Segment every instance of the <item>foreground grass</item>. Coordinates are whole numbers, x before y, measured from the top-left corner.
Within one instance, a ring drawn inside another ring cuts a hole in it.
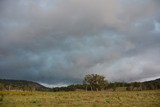
[[[6,92],[0,91],[0,107],[160,107],[160,90],[156,90],[158,91],[136,91],[116,92],[70,92]]]

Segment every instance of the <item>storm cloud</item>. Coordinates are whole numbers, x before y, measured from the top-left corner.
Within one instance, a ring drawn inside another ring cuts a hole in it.
[[[0,78],[7,79],[17,79],[30,80],[46,84],[64,84],[81,83],[83,78],[86,74],[95,73],[103,75],[110,81],[127,81],[125,82],[146,80],[152,78],[156,78],[160,77],[160,4],[159,0],[81,0],[1,0],[0,3]]]

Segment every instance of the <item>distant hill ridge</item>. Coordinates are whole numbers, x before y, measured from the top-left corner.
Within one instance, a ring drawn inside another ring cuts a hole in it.
[[[43,91],[48,90],[50,89],[46,87],[42,85],[41,85],[38,83],[31,81],[23,80],[19,80],[5,79],[0,79],[0,89],[3,90],[1,89],[12,90],[21,90],[25,91],[23,90],[30,91]]]
[[[160,83],[160,77],[159,79],[153,80],[151,81],[159,81]]]
[[[153,82],[158,83],[156,82],[160,83],[160,78],[154,80],[152,80],[141,82],[142,83],[151,83]]]
[[[0,79],[0,90],[10,90],[31,91],[73,91],[78,89],[85,90],[86,88],[86,86],[82,84],[68,85],[70,86],[65,87],[61,87],[49,88],[42,85],[36,82],[24,80],[20,80],[4,79]],[[160,78],[157,79],[148,81],[140,82],[124,83],[120,82],[110,83],[109,82],[108,89],[112,88],[113,90],[117,87],[126,87],[126,89],[133,90],[133,88],[135,88],[145,90],[149,90],[160,89]]]

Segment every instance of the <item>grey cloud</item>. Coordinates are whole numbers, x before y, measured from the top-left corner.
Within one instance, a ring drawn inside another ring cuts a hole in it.
[[[160,62],[159,60],[160,54],[160,32],[155,31],[156,27],[156,24],[159,24],[159,11],[160,7],[157,0],[141,0],[143,1],[133,0],[130,1],[124,0],[115,1],[117,0],[66,0],[45,0],[47,1],[39,0],[31,1],[33,0],[2,0],[0,3],[0,74],[0,78],[23,79],[36,81],[49,84],[55,84],[64,83],[62,84],[80,83],[85,75],[89,73],[96,73],[105,75],[110,81],[134,81],[146,78],[150,78],[156,76],[160,76],[159,66]]]

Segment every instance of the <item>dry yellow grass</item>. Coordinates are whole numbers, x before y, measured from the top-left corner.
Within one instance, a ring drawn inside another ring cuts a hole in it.
[[[100,92],[9,92],[1,91],[0,94],[0,107],[160,107],[160,90],[156,90],[158,91],[135,91],[115,92],[104,92],[106,91]]]

